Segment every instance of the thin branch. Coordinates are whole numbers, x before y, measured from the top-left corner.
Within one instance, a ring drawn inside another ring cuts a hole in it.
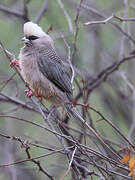
[[[112,122],[103,116],[103,114],[94,108],[92,107],[90,107],[91,110],[95,112],[105,121],[112,127],[113,127],[114,130],[125,140],[128,144],[129,145],[134,149],[135,149],[134,145],[126,138],[118,128],[114,125],[113,124]]]
[[[123,169],[123,167],[125,170],[125,167],[122,166],[119,162],[107,157],[107,156],[104,155],[98,152],[93,149],[89,148],[89,147],[79,143],[74,140],[73,140],[70,138],[66,137],[66,136],[61,134],[62,137],[66,138],[71,141],[71,142],[76,144],[78,147],[79,149],[79,147],[84,148],[89,152],[92,153],[92,154],[97,156],[107,161],[108,161],[113,164],[118,166],[118,167]],[[21,119],[21,120],[29,123],[34,125],[34,123],[37,127],[37,124],[38,123],[35,123],[31,121],[31,122],[27,120]],[[1,117],[10,117],[8,118],[12,117],[14,119],[16,119],[16,118],[17,117],[7,116],[0,116]],[[39,126],[42,128],[43,127],[45,130],[46,128],[42,125],[38,125]],[[6,137],[9,138],[10,138],[10,136]],[[19,118],[17,118],[17,120],[19,120]],[[25,160],[22,162],[26,161],[28,160]],[[19,162],[21,161],[18,162],[20,163],[23,161]],[[7,166],[9,165],[4,165]],[[50,129],[49,131],[51,131]],[[58,135],[60,135],[59,133]],[[5,135],[4,136],[5,138]]]
[[[73,48],[72,61],[74,61],[74,59],[77,49],[77,44],[76,46],[78,34],[79,29],[78,24],[78,23],[80,12],[83,1],[84,0],[80,0],[80,2],[78,6],[76,16],[74,21],[75,23],[75,36],[73,44]]]
[[[4,89],[11,80],[13,80],[14,76],[18,73],[14,72],[11,76],[11,77],[8,78],[0,89],[0,92]],[[16,86],[17,86],[17,85],[16,84]],[[18,91],[18,88],[17,89]]]
[[[66,177],[69,172],[71,168],[71,166],[73,162],[74,157],[77,149],[77,147],[75,147],[73,152],[72,155],[69,165],[68,169],[64,175],[59,179],[62,180]]]
[[[0,136],[9,140],[16,141],[22,144],[23,142],[27,142],[27,145],[42,149],[44,149],[50,151],[55,151],[59,149],[60,148],[56,147],[54,148],[45,146],[35,143],[29,141],[20,137],[14,136],[10,136],[6,134],[0,132]],[[60,152],[61,153],[63,154],[64,153],[62,148]],[[73,147],[72,145],[71,147],[67,147],[70,149],[74,148]]]
[[[38,12],[34,20],[34,22],[38,24],[39,23],[41,18],[46,11],[47,11],[48,7],[48,0],[45,0],[41,7],[41,8]]]
[[[115,18],[121,21],[135,21],[135,18],[120,17],[115,15],[114,16]]]
[[[125,178],[132,180],[130,179],[132,178],[121,173],[114,171],[110,168],[107,168],[107,169],[104,167],[102,166],[104,165],[100,166],[99,163],[96,163],[96,167],[102,170],[106,173],[110,175],[114,174],[115,175]],[[95,163],[91,161],[89,161],[85,159],[85,160],[80,157],[75,156],[75,157],[80,159],[84,162],[89,163],[87,164],[94,165],[95,167]]]
[[[7,7],[3,5],[0,5],[0,11],[5,12],[3,13],[7,13],[13,15],[17,17],[24,18],[24,14],[19,12],[20,11],[12,10],[12,9]]]
[[[29,146],[27,146],[25,150],[25,151],[27,155],[28,159],[32,159],[30,160],[37,165],[39,169],[39,171],[40,171],[48,177],[49,179],[54,180],[54,179],[48,172],[44,170],[39,161],[36,160],[31,158],[31,156],[29,150]]]
[[[24,0],[23,4],[23,8],[24,20],[25,22],[29,21],[29,14],[27,4],[29,1],[28,0]]]
[[[104,20],[100,21],[92,21],[84,23],[84,25],[88,25],[97,24],[105,24],[114,18],[113,14],[112,16],[109,17]]]
[[[6,57],[10,62],[15,59],[16,59],[14,54],[9,51],[3,46],[2,42],[0,42],[0,47],[4,53]],[[26,86],[26,84],[22,76],[21,77],[20,69],[18,67],[14,67],[12,68],[16,71],[20,78],[24,83]]]
[[[64,6],[64,5],[61,0],[57,0],[58,3],[60,7],[63,11],[66,18],[68,22],[69,28],[69,30],[72,34],[74,32],[73,29],[73,27],[71,19],[67,11]]]
[[[73,66],[71,62],[71,52],[70,47],[65,39],[63,35],[62,36],[63,40],[65,44],[68,49],[68,59],[67,60],[70,66],[72,72],[71,83],[73,83],[75,76],[75,72]]]
[[[61,149],[57,150],[56,150],[52,152],[46,153],[36,157],[32,158],[27,158],[23,160],[21,160],[14,162],[6,164],[0,165],[0,168],[6,167],[14,165],[16,165],[26,162],[34,160],[44,158],[42,157],[47,157],[48,156],[59,152],[63,150]]]
[[[97,75],[97,78],[93,79],[92,82],[88,83],[86,87],[88,87],[88,91],[90,92],[101,84],[102,82],[107,80],[108,76],[110,76],[113,72],[118,70],[121,64],[122,64],[127,61],[131,60],[135,58],[135,54],[130,55],[130,54],[127,56],[126,56],[117,62],[114,63],[106,68]]]
[[[124,31],[123,30],[116,22],[110,21],[110,23],[114,26],[123,34],[135,45],[135,41],[130,34],[129,34]],[[89,11],[101,18],[107,18],[109,17],[105,17],[107,16],[102,13],[98,13],[100,12],[95,9],[91,7],[85,6],[87,5],[82,4],[82,8],[84,8],[84,9]]]
[[[129,55],[124,57],[120,60],[116,62],[115,62],[111,65],[106,68],[99,73],[96,78],[93,78],[92,81],[88,82],[90,81],[86,80],[88,81],[86,85],[86,87],[88,91],[88,93],[92,92],[94,89],[101,85],[101,83],[102,83],[107,80],[107,79],[111,74],[119,69],[120,65],[127,61],[132,60],[135,58],[135,54],[129,54]],[[79,92],[75,99],[78,99],[82,96],[82,92],[83,91]]]
[[[25,12],[22,12],[22,13],[19,11],[14,10],[3,5],[0,5],[0,11],[1,11],[10,15],[12,15],[18,18],[20,18],[26,21],[29,21],[29,19],[26,15]]]
[[[84,23],[84,25],[88,25],[97,24],[105,24],[109,22],[114,18],[115,18],[121,21],[135,21],[135,18],[128,18],[120,17],[115,15],[111,15],[111,16],[105,19],[106,20],[96,21],[91,21]]]
[[[120,74],[122,78],[126,83],[132,92],[132,97],[131,95],[132,99],[132,121],[128,135],[128,137],[131,141],[131,137],[135,129],[135,114],[134,110],[135,106],[135,88],[134,83],[133,85],[131,81],[130,83],[130,81],[127,77],[125,73],[121,71]]]
[[[31,111],[38,112],[36,108],[34,106],[30,105],[25,102],[15,99],[17,98],[10,97],[0,92],[0,101],[2,101],[14,104],[15,105],[19,106],[23,108]]]
[[[16,117],[14,116],[4,115],[0,115],[0,117],[6,118],[10,118],[14,120],[17,120],[28,123],[29,124],[33,125],[48,131],[49,132],[50,132],[56,135],[67,139],[68,140],[73,141],[71,142],[76,142],[74,141],[70,138],[70,137],[63,134],[61,134],[57,132],[54,130],[52,130],[43,125],[40,124],[32,121],[21,118]]]

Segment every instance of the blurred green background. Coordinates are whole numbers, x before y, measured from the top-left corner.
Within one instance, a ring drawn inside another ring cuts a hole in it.
[[[114,25],[109,22],[105,24],[89,25],[88,26],[84,25],[85,22],[103,20],[113,14],[123,17],[135,17],[135,4],[133,0],[128,1],[116,0],[111,1],[105,0],[87,0],[83,1],[79,16],[78,22],[77,50],[75,55],[72,60],[73,64],[85,77],[87,81],[96,77],[102,70],[126,56],[134,49],[134,44],[125,36]],[[134,135],[135,117],[135,105],[134,101],[135,97],[134,91],[135,79],[135,64],[133,59],[121,65],[118,71],[114,72],[108,77],[107,81],[103,82],[90,93],[88,103],[99,111],[116,125],[122,133],[134,143],[135,133]],[[57,51],[62,58],[67,59],[68,54],[68,50],[61,36],[64,35],[64,37],[71,49],[71,58],[74,51],[74,45],[76,29],[75,22],[79,0],[63,0],[64,9],[67,11],[73,26],[73,32],[70,32],[68,22],[63,10],[60,6],[57,0],[49,0],[46,11],[42,16],[39,24],[46,33],[51,24],[53,29],[50,33],[50,35],[54,40]],[[17,59],[21,47],[23,46],[20,41],[23,36],[23,29],[24,19],[2,11],[2,5],[12,10],[23,14],[24,4],[25,1],[19,0],[0,0],[0,41],[3,43],[4,47],[14,54]],[[18,136],[33,142],[37,142],[47,147],[61,147],[56,137],[52,134],[35,126],[9,118],[0,117],[0,132],[13,136]],[[24,91],[26,88],[20,79],[17,74],[3,89],[4,83],[14,74],[14,70],[9,66],[9,62],[5,57],[4,53],[0,49],[0,93],[4,94],[17,100],[30,104],[30,100],[25,97]],[[0,165],[26,158],[25,151],[21,148],[19,144],[0,137]],[[40,124],[44,124],[42,117],[35,113],[13,104],[0,99],[0,115],[11,115],[30,120]],[[59,180],[61,176],[65,173],[68,167],[65,157],[61,154],[55,154],[41,159],[40,161],[45,169],[52,174]],[[105,137],[115,142],[114,148],[118,151],[120,147],[116,145],[118,144],[122,147],[126,146],[126,145],[122,138],[115,132],[113,128],[103,121],[98,121],[101,117],[90,110],[91,119],[97,131]],[[30,162],[25,164],[21,164],[12,169],[19,174],[16,180],[31,179],[45,180],[49,179],[40,172],[39,174],[37,166],[31,162]],[[26,4],[30,21],[34,21],[44,2],[43,0],[30,0]],[[114,18],[113,21],[126,32],[130,34],[133,39],[135,39],[135,32],[134,34],[135,24],[134,22],[121,22]],[[30,150],[32,158],[38,156],[49,151],[34,147],[31,147]],[[10,173],[9,177],[5,169],[0,169],[0,180],[13,179]],[[74,98],[78,93],[78,89],[76,84],[74,81]],[[96,149],[96,148],[89,138],[87,144]],[[72,120],[69,123],[72,127],[79,128]],[[77,73],[76,75],[76,80],[82,85],[80,82],[81,78]],[[65,179],[70,180],[72,175],[70,173]],[[12,157],[9,153],[5,151],[12,151]],[[93,176],[93,180],[97,180],[97,176]],[[79,136],[75,132],[74,136]],[[96,9],[98,13],[94,13]],[[80,98],[80,102],[82,102],[82,98]]]

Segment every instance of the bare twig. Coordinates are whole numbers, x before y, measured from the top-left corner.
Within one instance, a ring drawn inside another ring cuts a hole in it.
[[[97,24],[105,24],[111,20],[111,19],[115,17],[113,15],[109,17],[104,20],[100,21],[92,21],[84,23],[84,25],[88,25]]]
[[[78,6],[76,16],[74,21],[75,23],[75,36],[73,46],[72,60],[73,63],[75,55],[77,50],[77,44],[76,46],[78,34],[79,29],[78,25],[78,21],[80,13],[81,8],[83,1],[84,0],[80,0],[80,2]]]
[[[68,169],[64,175],[59,179],[62,180],[66,177],[69,172],[71,168],[71,166],[73,162],[74,157],[77,149],[77,147],[75,147],[74,151],[73,151],[71,159],[69,165]]]
[[[26,146],[25,151],[27,155],[28,159],[31,159],[31,161],[37,165],[39,169],[39,171],[40,171],[48,177],[49,179],[54,180],[54,178],[46,171],[44,169],[41,165],[39,161],[36,160],[31,158],[31,156],[29,150],[30,147],[26,145],[24,146]]]
[[[115,18],[121,21],[135,21],[135,18],[132,18],[122,17],[115,15],[114,16]]]
[[[111,121],[104,117],[102,113],[92,107],[90,109],[95,112],[105,121],[112,127],[113,127],[114,130],[125,140],[128,144],[129,145],[134,149],[135,149],[134,145],[126,138],[118,128],[114,125],[113,124]]]
[[[46,127],[45,126],[35,122],[21,118],[20,118],[13,116],[4,115],[0,115],[0,117],[10,118],[14,120],[17,120],[28,123],[29,124],[33,125],[42,129],[47,130],[47,131],[52,133],[60,137],[66,138],[67,139],[73,142],[74,142],[70,137],[63,134],[61,134],[57,132],[54,130],[52,130]]]
[[[32,158],[27,158],[23,160],[18,161],[7,164],[0,165],[0,168],[5,167],[6,167],[19,164],[30,161],[42,158],[56,153],[61,151],[62,149],[58,150],[56,150],[52,152],[46,153],[36,157]]]
[[[130,34],[129,34],[124,31],[123,30],[117,23],[110,20],[110,23],[115,27],[123,34],[135,45],[135,41]],[[101,18],[103,18],[107,19],[109,17],[105,17],[107,16],[105,15],[102,13],[101,13],[97,10],[91,7],[85,6],[87,5],[82,4],[82,8],[83,8],[91,12]],[[116,15],[115,18],[117,17]]]
[[[24,9],[23,7],[24,20],[25,22],[29,21],[29,14],[27,4],[29,1],[28,0],[24,0],[23,5]]]
[[[60,7],[63,11],[66,18],[68,22],[69,28],[69,30],[72,34],[73,32],[73,27],[71,19],[69,15],[62,2],[62,0],[57,0],[58,3]]]
[[[74,128],[75,121],[69,125],[63,122],[61,114],[48,110],[43,103],[38,101],[35,97],[30,98],[29,103],[26,103],[1,92],[0,93],[0,102],[8,102],[10,106],[12,105],[16,106],[6,110],[6,113],[2,108],[2,112],[0,112],[0,118],[5,119],[11,119],[30,124],[34,127],[46,131],[50,133],[58,139],[58,143],[63,147],[59,150],[57,146],[50,144],[41,145],[45,143],[45,142],[39,140],[30,142],[20,137],[10,136],[0,133],[0,136],[9,139],[9,141],[13,140],[20,143],[24,146],[27,158],[19,161],[14,162],[14,160],[0,167],[4,167],[9,166],[20,164],[20,163],[29,161],[35,163],[41,171],[51,179],[54,179],[41,165],[39,161],[37,161],[38,158],[42,158],[57,153],[64,155],[68,160],[68,167],[62,179],[67,176],[70,171],[75,174],[75,177],[71,179],[87,179],[89,175],[91,179],[95,176],[99,179],[106,180],[112,177],[112,179],[117,176],[129,179],[132,179],[126,175],[124,175],[128,173],[128,166],[120,164],[121,154],[117,152],[118,147],[123,147],[122,143],[115,142],[109,137],[107,138],[101,135],[95,127],[87,123],[87,112],[89,109],[88,95],[97,87],[107,79],[113,72],[118,70],[121,64],[134,58],[135,58],[135,54],[133,53],[119,58],[114,63],[104,69],[94,78],[90,77],[89,73],[85,74],[84,72],[84,80],[86,79],[85,84],[78,85],[80,92],[76,91],[78,94],[77,98],[81,97],[82,104],[76,100],[74,104],[81,106],[84,110],[81,116],[77,122],[78,126]],[[121,17],[113,15],[109,17],[90,7],[89,10],[98,16],[100,21],[96,21],[88,22],[90,26],[90,24],[104,24],[109,23],[116,27],[122,34],[123,38],[128,38],[129,42],[133,42],[135,44],[134,40],[130,34],[130,32],[127,33],[125,28],[121,28],[114,20],[119,20],[123,22],[128,21],[134,21],[134,18],[128,19],[123,19],[128,16]],[[10,110],[17,108],[24,108],[28,110],[38,113],[37,115],[41,115],[47,124],[48,126],[43,125],[40,123],[36,123],[33,118],[31,121],[26,118],[19,118],[15,115],[13,116],[9,116]],[[103,123],[108,123],[114,131],[118,133],[119,137],[125,141],[129,146],[133,148],[132,142],[128,140],[120,130],[107,118],[95,108],[93,110],[92,106],[91,108],[96,114],[96,115],[101,117]],[[81,2],[84,0],[80,0],[78,4],[75,20],[75,29],[74,46],[72,51],[73,55],[72,58],[76,54],[78,33],[80,27],[79,24],[79,19],[81,8],[87,6]],[[30,146],[39,148],[52,151],[33,158],[29,148]],[[72,74],[71,82],[73,82],[76,70],[71,63],[71,50],[69,45],[66,41],[62,35],[65,44],[68,50],[68,59]],[[69,30],[71,32],[72,27],[72,22],[67,12],[62,0],[57,0],[60,7],[64,12],[64,14],[68,22]],[[46,10],[46,2],[50,2],[47,0],[42,2],[43,7],[39,10],[35,19],[38,24],[41,18],[41,17]],[[9,61],[15,58],[14,54],[10,53],[7,49],[5,49],[1,43],[0,47]],[[28,16],[26,4],[24,2],[24,14]],[[80,140],[80,141],[75,137],[84,136],[84,141]],[[130,83],[127,83],[133,93],[134,87],[130,87]],[[60,127],[64,127],[67,133],[66,134]],[[19,74],[19,68],[13,70]],[[88,147],[94,142],[94,148]],[[84,124],[84,128],[83,126],[82,130],[80,125]],[[33,139],[32,135],[28,137]],[[84,11],[81,15],[86,14]],[[92,171],[90,169],[96,167]],[[78,121],[82,122],[79,125]],[[67,141],[70,144],[66,144]],[[75,135],[77,131],[77,136]],[[22,81],[24,84],[26,83]],[[119,174],[119,170],[121,171]]]
[[[48,7],[48,0],[45,0],[41,7],[41,8],[38,12],[34,20],[34,22],[38,24],[39,23],[41,18],[46,11],[47,11]]]
[[[111,16],[105,19],[106,20],[95,21],[91,21],[84,23],[84,25],[88,25],[97,24],[105,24],[109,22],[114,18],[115,18],[121,21],[135,21],[135,18],[125,18],[114,15],[111,15]]]
[[[68,49],[68,59],[67,60],[70,66],[72,73],[71,83],[73,83],[75,75],[75,72],[73,66],[71,62],[71,54],[70,47],[65,39],[63,35],[62,36],[62,37],[66,46]]]
[[[7,7],[3,5],[0,5],[0,11],[1,11],[8,14],[12,15],[18,18],[20,18],[26,21],[29,21],[29,19],[23,11],[22,13],[19,11],[17,11]]]
[[[6,57],[10,62],[15,59],[16,59],[14,54],[9,51],[5,48],[4,47],[2,43],[0,41],[0,47],[4,53]],[[20,78],[24,83],[26,86],[26,84],[22,76],[21,77],[20,69],[16,67],[13,67],[19,76]]]
[[[2,91],[11,80],[13,80],[13,77],[18,73],[14,72],[12,76],[6,80],[2,87],[0,89],[0,93]]]
[[[23,18],[24,16],[24,14],[19,12],[20,11],[12,10],[12,9],[2,5],[0,5],[0,11],[13,15],[17,17]]]
[[[132,109],[132,122],[128,135],[129,140],[133,140],[132,139],[131,137],[134,131],[135,127],[135,118],[134,114],[135,100],[135,88],[134,84],[131,83],[124,72],[120,71],[120,74],[122,78],[126,83],[132,92],[132,104],[133,102]]]
[[[111,75],[114,71],[117,71],[119,69],[120,65],[127,61],[132,60],[135,58],[135,54],[132,55],[128,54],[130,55],[126,56],[120,60],[114,63],[106,68],[100,73],[98,74],[97,79],[96,77],[93,81],[92,79],[92,82],[88,83],[88,87],[89,85],[88,89],[89,93],[91,91],[101,84],[101,82],[106,81],[106,80],[110,74]]]

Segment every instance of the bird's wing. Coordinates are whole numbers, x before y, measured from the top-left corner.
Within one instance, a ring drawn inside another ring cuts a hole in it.
[[[67,69],[60,61],[59,55],[58,57],[57,54],[53,54],[51,57],[51,55],[48,51],[48,53],[43,53],[43,54],[38,56],[38,64],[39,68],[43,75],[47,77],[53,84],[64,92],[73,94],[72,93],[72,86],[69,74],[68,75]]]

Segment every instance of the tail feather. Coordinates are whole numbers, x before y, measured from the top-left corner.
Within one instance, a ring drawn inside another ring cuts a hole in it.
[[[67,112],[69,115],[70,116],[71,116],[78,119],[80,121],[84,123],[85,121],[78,112],[76,108],[71,106],[72,105],[67,104],[66,107]]]
[[[71,107],[71,105],[69,106],[70,105],[66,105],[66,109],[69,115],[74,117],[75,118],[76,118],[83,123],[84,123],[85,127],[88,129],[95,135],[102,145],[106,147],[109,151],[110,152],[118,158],[118,156],[110,147],[110,146],[105,143],[101,136],[97,133],[95,129],[94,129],[88,124],[86,120],[82,119],[84,118],[80,116],[82,115],[80,115],[75,107]]]

